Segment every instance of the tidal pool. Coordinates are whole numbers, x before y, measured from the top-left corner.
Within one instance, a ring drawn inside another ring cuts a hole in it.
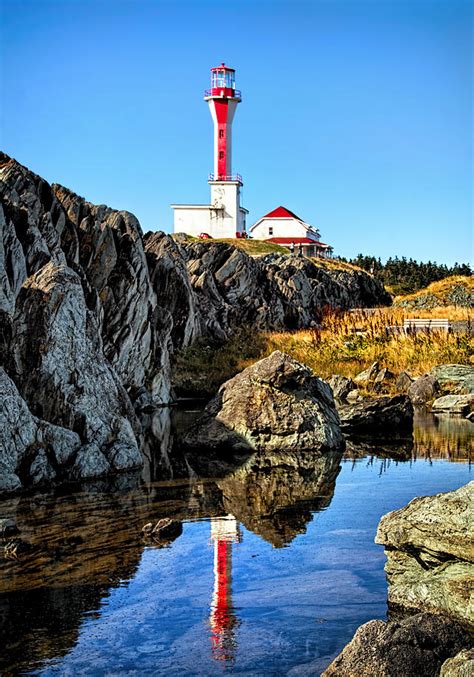
[[[318,675],[349,640],[358,626],[371,618],[387,618],[384,548],[373,543],[379,517],[418,496],[453,490],[473,479],[470,461],[472,438],[468,422],[418,417],[413,442],[393,450],[373,442],[351,442],[345,456],[323,459],[287,453],[251,457],[218,478],[204,479],[199,477],[161,482],[124,478],[122,486],[111,490],[99,483],[73,493],[40,494],[0,501],[0,517],[14,517],[29,548],[16,559],[0,559],[1,674],[75,675],[218,675],[224,672],[253,675]],[[164,546],[142,538],[142,525],[167,516],[182,522],[182,534]]]

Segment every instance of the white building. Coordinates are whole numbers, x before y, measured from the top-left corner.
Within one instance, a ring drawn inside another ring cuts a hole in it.
[[[211,204],[175,204],[171,205],[174,211],[174,233],[181,232],[194,236],[204,234],[216,238],[237,238],[246,236],[246,216],[249,212],[240,203],[243,183],[240,174],[233,175],[231,159],[232,149],[232,123],[237,105],[241,100],[241,92],[235,89],[235,70],[222,65],[211,69],[211,88],[205,92],[205,100],[208,102],[214,124],[214,172],[209,177],[209,184],[211,188]]]
[[[317,256],[328,257],[332,256],[333,247],[320,241],[320,234],[318,230],[305,222],[292,212],[283,206],[279,206],[258,220],[250,229],[249,234],[253,239],[265,240],[282,245],[308,256]]]

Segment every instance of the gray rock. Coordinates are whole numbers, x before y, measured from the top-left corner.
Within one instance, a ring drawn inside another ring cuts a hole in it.
[[[415,677],[433,677],[439,674],[440,667],[446,659],[452,657],[461,649],[469,645],[470,639],[469,633],[458,623],[449,618],[432,614],[420,613],[400,621],[392,621],[386,622],[379,620],[370,621],[359,628],[351,641],[323,673],[321,677]]]
[[[39,449],[30,467],[29,474],[33,486],[46,485],[56,478],[56,473],[51,465],[51,464],[44,449]]]
[[[39,429],[39,433],[38,438],[41,443],[52,450],[55,456],[56,462],[59,466],[63,466],[69,463],[82,444],[79,435],[71,430],[43,421],[38,421]]]
[[[2,469],[0,476],[0,485],[6,492],[6,487],[17,488],[22,485],[18,477],[12,477],[16,472],[31,446],[37,441],[37,424],[26,403],[19,394],[18,390],[3,368],[0,367],[0,465]]]
[[[413,408],[407,396],[399,395],[393,397],[385,396],[374,398],[367,398],[347,404],[337,404],[342,430],[347,433],[364,433],[369,432],[381,434],[404,430],[411,430],[413,426]]]
[[[386,392],[393,382],[395,378],[395,374],[387,368],[382,368],[377,374],[374,380],[373,387],[375,392]]]
[[[455,394],[470,394],[474,393],[474,367],[470,365],[451,364],[441,365],[435,367],[431,370],[430,374],[439,381],[444,391],[451,392]]]
[[[396,388],[399,393],[403,394],[407,394],[409,388],[413,382],[413,380],[409,374],[405,371],[402,371],[399,375],[396,380]]]
[[[374,362],[371,366],[364,370],[354,377],[354,382],[359,385],[363,385],[368,384],[374,381],[376,377],[379,372],[379,362]]]
[[[432,410],[435,412],[447,412],[451,414],[458,414],[466,416],[474,410],[474,394],[467,394],[463,395],[446,395],[436,399],[432,405]]]
[[[387,558],[386,572],[389,585],[388,599],[390,604],[401,608],[432,611],[436,613],[446,613],[474,627],[474,609],[471,596],[474,591],[474,482],[470,482],[459,490],[430,497],[416,498],[404,508],[387,514],[380,520],[375,541],[384,545]]]
[[[363,400],[362,396],[357,388],[353,388],[355,389],[349,391],[346,396],[346,401],[350,403],[358,402]]]
[[[334,375],[326,382],[331,386],[333,393],[334,398],[342,401],[346,400],[348,394],[356,388],[354,381],[350,378],[339,375]]]
[[[445,661],[441,667],[440,673],[440,677],[472,677],[474,674],[474,648],[469,649],[465,649],[461,651],[455,656]]]
[[[268,357],[257,362],[221,386],[217,396],[208,404],[203,414],[185,435],[183,441],[186,447],[223,451],[232,449],[249,450],[309,450],[320,453],[343,448],[343,439],[339,425],[339,418],[335,407],[331,389],[326,383],[314,375],[311,370],[280,351],[276,351]]]
[[[130,426],[129,419],[138,427],[127,395],[103,354],[101,342],[94,316],[88,310],[79,276],[67,266],[58,266],[48,263],[26,281],[17,300],[11,352],[12,358],[12,372],[24,398],[38,415],[57,426],[75,430],[86,444],[96,444],[109,459],[114,453],[113,446],[115,442],[134,446],[138,465],[138,445]],[[40,351],[34,351],[37,345],[41,346]]]
[[[435,377],[430,374],[426,374],[416,379],[408,388],[408,395],[411,401],[415,405],[423,405],[433,400],[439,392],[439,384]]]
[[[78,479],[88,479],[100,477],[110,473],[110,464],[104,455],[100,450],[96,444],[90,444],[85,446],[81,447],[76,457],[72,472],[72,476]]]
[[[20,533],[15,520],[7,518],[0,518],[0,538],[8,538],[12,536],[15,536]]]

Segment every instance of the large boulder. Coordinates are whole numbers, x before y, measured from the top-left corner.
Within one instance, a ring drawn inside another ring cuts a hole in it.
[[[259,361],[222,385],[217,395],[206,407],[203,414],[186,434],[183,440],[185,447],[212,450],[247,450],[252,451],[285,449],[293,451],[314,451],[320,453],[343,448],[344,443],[331,389],[326,383],[314,375],[310,369],[280,351],[276,351],[269,356]]]
[[[403,608],[446,613],[474,627],[474,608],[472,604],[472,594],[474,590],[474,481],[455,491],[430,497],[416,498],[403,508],[385,515],[380,521],[375,541],[384,545],[387,557],[386,572],[389,585],[388,600],[390,605]]]
[[[470,394],[474,393],[474,368],[472,365],[450,364],[435,366],[430,373],[441,385],[443,390],[457,394]]]
[[[408,388],[408,395],[411,401],[415,405],[423,405],[433,400],[440,391],[439,384],[436,378],[430,374],[426,374],[416,379]]]
[[[444,412],[466,416],[470,414],[474,409],[474,394],[463,394],[461,395],[446,395],[436,399],[432,405],[432,410],[437,413]]]
[[[471,643],[469,633],[459,624],[446,617],[432,614],[420,613],[400,621],[392,621],[386,622],[379,620],[370,621],[359,628],[351,641],[323,673],[322,677],[435,677],[444,661],[456,654]]]
[[[341,427],[344,432],[356,434],[375,433],[381,435],[412,430],[413,424],[413,408],[408,397],[404,395],[398,395],[393,397],[385,396],[374,398],[366,398],[347,404],[337,404],[341,423]]]

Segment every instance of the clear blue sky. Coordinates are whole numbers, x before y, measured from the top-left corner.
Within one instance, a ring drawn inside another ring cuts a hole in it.
[[[207,173],[212,170],[212,121],[201,94],[208,85],[210,67],[224,61],[235,68],[243,98],[234,121],[234,170],[244,175],[244,205],[250,210],[249,223],[281,203],[321,230],[323,241],[334,245],[336,253],[349,257],[361,252],[387,258],[390,254],[448,263],[472,260],[472,4],[466,0],[239,0],[229,1],[93,0],[2,0],[1,64],[1,148],[50,181],[62,183],[91,201],[135,212],[144,230],[171,229],[173,202],[208,202]]]

